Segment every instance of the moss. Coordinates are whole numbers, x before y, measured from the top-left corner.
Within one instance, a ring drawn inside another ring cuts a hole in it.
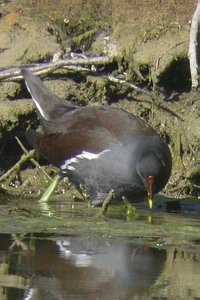
[[[0,84],[0,99],[4,100],[7,99],[12,99],[17,98],[18,94],[19,95],[21,91],[21,85],[19,83],[15,82],[3,82],[1,83]]]
[[[177,22],[171,23],[169,23],[165,20],[159,20],[157,25],[153,26],[153,28],[145,30],[141,38],[142,42],[146,43],[147,42],[156,39],[158,39],[163,35],[169,30],[174,29],[180,29],[180,27],[178,23]]]
[[[28,116],[32,113],[33,109],[33,104],[31,101],[23,100],[18,100],[14,101],[1,101],[0,120],[0,135],[2,135],[6,132],[7,133],[15,128],[20,125],[20,118],[22,118],[22,116]]]
[[[86,33],[92,31],[94,24],[94,20],[93,20],[90,18],[77,18],[77,16],[72,17],[68,18],[70,19],[62,18],[55,20],[55,22],[65,35],[66,37],[71,38],[84,35],[84,33]],[[87,35],[90,36],[90,35],[91,34]]]
[[[89,49],[90,46],[93,41],[94,37],[98,30],[97,27],[86,32],[71,39],[71,44],[72,50],[81,49],[85,50]]]
[[[69,18],[62,18],[55,19],[53,24],[51,26],[50,31],[56,36],[57,40],[64,48],[69,49],[73,51],[81,50],[82,51],[87,51],[95,40],[99,32],[100,32],[109,26],[106,21],[100,18],[95,19],[94,17],[91,17],[89,13],[85,11],[85,15],[79,18],[77,15],[70,15]]]

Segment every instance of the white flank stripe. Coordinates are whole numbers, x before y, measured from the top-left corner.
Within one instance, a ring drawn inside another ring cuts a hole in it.
[[[75,167],[70,165],[73,163],[77,163],[82,159],[86,159],[91,160],[96,159],[102,155],[103,154],[109,151],[112,151],[109,149],[105,149],[105,150],[96,154],[95,153],[91,153],[86,151],[84,151],[80,154],[73,158],[66,160],[61,167],[62,170],[66,170],[64,169],[71,170],[75,170]]]
[[[76,169],[72,166],[67,166],[67,169],[72,171]],[[61,169],[64,169],[66,169],[62,167],[64,166],[61,166]]]
[[[104,151],[97,154],[92,153],[84,151],[79,155],[76,156],[76,158],[85,158],[90,160],[95,159],[96,159],[107,150],[104,150]]]

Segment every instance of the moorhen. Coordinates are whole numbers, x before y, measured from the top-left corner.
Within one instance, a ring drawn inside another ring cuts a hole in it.
[[[123,110],[108,106],[93,107],[89,106],[84,107],[80,107],[67,101],[62,101],[50,92],[40,79],[33,75],[30,71],[23,69],[22,72],[27,88],[33,99],[36,107],[37,113],[43,129],[43,134],[30,130],[28,132],[28,139],[31,145],[39,151],[41,155],[54,165],[60,168],[62,176],[67,176],[72,183],[80,190],[80,185],[89,193],[93,206],[101,206],[105,198],[111,189],[114,189],[114,198],[112,203],[120,203],[122,200],[122,196],[126,196],[131,203],[141,201],[144,197],[148,195],[150,208],[152,205],[152,199],[153,195],[163,189],[167,182],[171,173],[172,163],[171,155],[168,146],[153,129],[146,122],[135,116]]]

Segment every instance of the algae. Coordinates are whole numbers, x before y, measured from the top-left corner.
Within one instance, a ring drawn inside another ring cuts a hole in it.
[[[183,215],[178,217],[176,215],[163,213],[156,209],[150,212],[148,209],[140,205],[137,205],[137,213],[134,218],[127,218],[125,211],[123,209],[110,207],[106,218],[98,218],[99,209],[87,208],[85,204],[78,203],[71,200],[62,199],[52,201],[50,205],[51,217],[45,211],[42,213],[40,208],[35,201],[13,198],[7,199],[9,204],[8,207],[4,206],[0,213],[0,233],[29,233],[34,232],[75,235],[84,236],[92,236],[92,238],[110,238],[118,240],[136,240],[141,243],[149,242],[147,243],[154,246],[161,243],[163,247],[171,245],[179,247],[189,244],[192,245],[194,240],[200,239],[200,233],[198,224],[198,217],[194,215],[186,216]]]

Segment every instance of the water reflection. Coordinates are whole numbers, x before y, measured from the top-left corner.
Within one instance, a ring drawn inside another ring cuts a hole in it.
[[[83,239],[76,237],[65,237],[33,235],[34,236],[20,235],[0,235],[0,299],[5,300],[42,300],[73,299],[155,299],[155,297],[172,297],[174,300],[181,293],[184,300],[190,295],[198,297],[200,293],[198,286],[200,271],[200,255],[195,248],[188,247],[188,252],[180,251],[176,249],[161,250],[144,245],[137,246],[132,243],[119,242],[106,240]]]
[[[1,288],[5,288],[5,299],[27,299],[31,300],[60,299],[111,299],[110,295],[115,299],[129,299],[134,295],[141,295],[147,292],[149,288],[155,281],[162,271],[166,258],[166,251],[154,249],[147,246],[135,246],[132,244],[74,238],[70,238],[53,241],[45,239],[32,239],[23,237],[12,240],[10,236],[3,235],[1,238],[1,263],[7,266],[7,272],[10,282],[14,279],[12,284],[2,286],[2,279],[5,274],[5,272],[1,272],[0,279]],[[15,290],[15,298],[10,298],[10,290],[17,287],[21,292]],[[25,243],[27,246],[26,252],[24,247]],[[21,286],[17,285],[21,279]]]
[[[54,243],[47,241],[38,244],[36,248],[35,255],[29,257],[29,264],[33,272],[37,274],[32,282],[32,288],[27,291],[25,299],[110,299],[110,294],[115,299],[129,299],[132,294],[141,294],[153,284],[162,270],[166,257],[165,251],[161,251],[143,246],[139,247],[124,243],[112,243],[89,240],[67,239],[57,241]]]

